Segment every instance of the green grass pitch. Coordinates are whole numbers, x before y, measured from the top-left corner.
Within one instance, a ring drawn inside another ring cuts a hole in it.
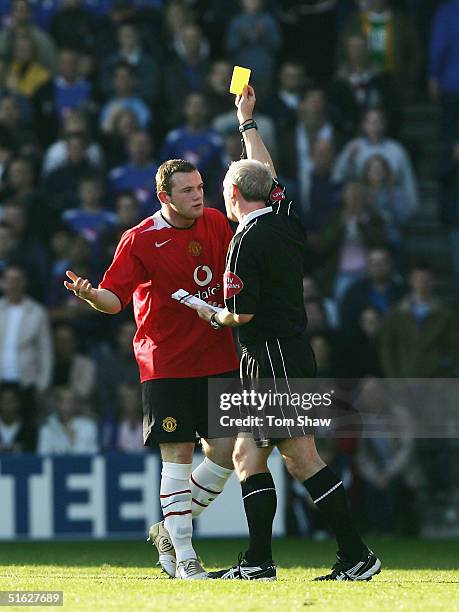
[[[169,579],[155,567],[156,555],[152,547],[145,542],[92,542],[0,543],[0,590],[64,590],[64,610],[96,611],[115,610],[133,612],[148,610],[165,612],[193,610],[207,612],[295,611],[299,610],[328,611],[404,610],[409,611],[459,610],[459,541],[374,540],[369,543],[383,561],[383,571],[369,583],[314,583],[312,578],[328,569],[334,555],[333,542],[319,543],[296,539],[285,539],[274,542],[274,555],[278,564],[278,581],[269,583],[209,581],[184,582]],[[231,565],[246,542],[239,540],[201,540],[195,544],[208,570]]]

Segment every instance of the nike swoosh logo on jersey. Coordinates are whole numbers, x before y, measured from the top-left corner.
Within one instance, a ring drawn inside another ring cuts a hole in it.
[[[155,241],[155,245],[158,249],[159,248],[171,241],[173,239],[169,239],[165,241],[160,243],[156,242]]]

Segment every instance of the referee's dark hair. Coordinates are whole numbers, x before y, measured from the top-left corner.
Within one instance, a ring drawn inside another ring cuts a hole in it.
[[[161,164],[157,171],[155,179],[157,192],[163,191],[170,195],[172,190],[172,180],[173,176],[176,172],[187,173],[195,172],[198,169],[191,163],[182,159],[172,159]]]
[[[265,202],[268,198],[272,187],[272,176],[268,166],[257,160],[244,160],[234,161],[230,166],[224,181],[236,185],[244,199],[249,202],[256,202],[261,201]]]

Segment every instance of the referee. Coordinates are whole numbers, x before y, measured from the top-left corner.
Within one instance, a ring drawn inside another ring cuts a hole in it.
[[[223,183],[225,203],[228,219],[240,223],[228,250],[224,280],[225,309],[216,315],[209,307],[195,307],[201,318],[207,321],[217,331],[226,326],[239,327],[239,340],[242,349],[241,376],[254,380],[263,378],[288,382],[288,378],[309,378],[315,376],[315,360],[306,335],[307,321],[303,303],[303,266],[305,251],[305,238],[291,201],[287,201],[284,188],[277,182],[273,162],[260,137],[254,119],[255,91],[248,85],[242,95],[236,97],[237,113],[248,159],[232,163]],[[330,574],[317,578],[321,580],[367,580],[380,571],[381,563],[363,542],[353,525],[343,484],[318,456],[313,436],[295,433],[290,437],[270,441],[261,439],[258,445],[253,437],[238,437],[233,458],[241,485],[250,538],[249,547],[236,565],[228,569],[210,573],[209,578],[275,580],[276,572],[271,550],[272,526],[277,504],[275,486],[266,463],[274,445],[278,447],[289,473],[303,484],[335,534],[338,545],[337,560]]]

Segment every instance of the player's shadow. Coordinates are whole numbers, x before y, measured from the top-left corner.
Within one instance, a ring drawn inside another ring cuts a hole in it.
[[[448,540],[424,540],[408,538],[372,538],[366,543],[382,561],[383,569],[392,570],[454,570],[459,571],[458,554],[458,541],[454,539]],[[280,566],[287,568],[301,567],[308,568],[330,567],[334,560],[336,545],[333,539],[320,542],[311,542],[310,540],[294,538],[285,538],[274,541],[273,554]],[[303,550],[299,549],[299,542],[303,542]],[[457,581],[459,584],[459,572],[457,572]],[[292,554],[292,543],[294,548],[294,554]]]
[[[111,568],[141,568],[141,577],[148,577],[148,571],[156,567],[157,555],[155,550],[149,543],[138,541],[83,541],[53,542],[0,542],[0,579],[5,576],[3,567],[28,566],[32,567],[49,566],[60,567],[64,573],[65,567],[100,568],[105,573]],[[376,539],[372,539],[367,543],[381,559],[384,570],[458,570],[458,540]],[[300,568],[309,569],[330,567],[334,562],[336,543],[331,540],[316,542],[301,538],[278,538],[273,541],[273,556],[280,568]],[[196,549],[207,568],[222,568],[232,566],[237,560],[238,554],[247,548],[247,539],[196,539]]]
[[[156,549],[149,543],[129,540],[123,541],[74,541],[60,541],[8,542],[0,542],[0,575],[2,566],[22,565],[29,566],[53,566],[86,567],[108,566],[117,567],[155,567],[157,559]]]

